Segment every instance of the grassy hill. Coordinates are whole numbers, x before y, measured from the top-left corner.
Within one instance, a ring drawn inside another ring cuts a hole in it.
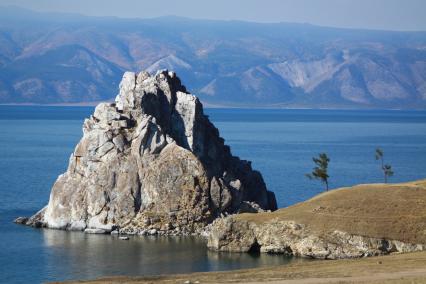
[[[383,239],[398,240],[411,243],[426,243],[426,180],[394,184],[367,184],[333,190],[321,194],[309,200],[290,207],[281,209],[271,213],[249,214],[242,214],[234,217],[238,220],[244,220],[259,223],[270,221],[277,218],[281,220],[291,220],[306,225],[312,230],[322,234],[326,234],[335,230],[343,231],[350,234]]]

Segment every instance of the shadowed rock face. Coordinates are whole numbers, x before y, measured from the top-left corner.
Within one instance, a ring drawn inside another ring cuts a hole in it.
[[[58,177],[52,189],[48,205],[34,216],[24,222],[29,225],[71,230],[110,231],[117,228],[126,233],[161,233],[176,234],[197,233],[220,214],[277,209],[274,193],[268,191],[260,173],[252,170],[250,162],[234,157],[214,126],[203,113],[203,107],[196,97],[189,94],[173,72],[162,71],[153,76],[146,72],[136,73],[126,72],[120,84],[120,91],[114,103],[102,103],[97,106],[92,116],[84,121],[82,138],[71,155],[67,172]]]

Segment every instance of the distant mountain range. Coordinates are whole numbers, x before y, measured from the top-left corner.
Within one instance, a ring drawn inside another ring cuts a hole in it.
[[[375,108],[426,109],[426,32],[401,32],[343,29],[284,23],[266,24],[232,21],[197,20],[174,17],[166,17],[151,19],[123,19],[111,17],[90,17],[72,14],[40,13],[13,7],[0,7],[0,103],[32,103],[43,104],[92,102],[112,99],[116,95],[122,74],[126,70],[154,72],[159,69],[175,70],[189,90],[200,97],[207,105],[249,107]]]

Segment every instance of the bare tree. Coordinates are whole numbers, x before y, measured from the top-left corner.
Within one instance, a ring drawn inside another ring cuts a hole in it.
[[[393,176],[394,174],[392,167],[390,164],[385,164],[384,161],[384,153],[382,149],[378,148],[377,147],[375,154],[375,158],[381,162],[381,168],[383,172],[384,176],[384,182],[387,183],[389,177]]]

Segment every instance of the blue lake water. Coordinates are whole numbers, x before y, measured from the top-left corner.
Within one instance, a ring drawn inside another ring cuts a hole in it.
[[[18,216],[29,216],[47,203],[51,187],[57,176],[66,170],[69,156],[82,134],[81,127],[83,119],[91,114],[93,107],[62,107],[0,106],[0,283],[35,283],[58,280],[94,278],[107,275],[145,275],[244,268],[286,263],[301,260],[272,255],[227,254],[206,251],[203,240],[192,238],[132,238],[129,242],[120,241],[110,236],[86,235],[82,233],[35,229],[13,224],[12,220]],[[252,161],[253,167],[261,171],[269,189],[275,192],[281,208],[307,199],[323,191],[323,184],[308,180],[305,176],[313,167],[312,156],[325,151],[330,157],[330,187],[339,187],[362,183],[383,182],[379,166],[374,157],[375,148],[380,147],[384,150],[386,162],[392,164],[395,174],[389,181],[398,182],[426,178],[426,112],[412,111],[273,110],[217,109],[205,109],[207,113],[218,128],[235,155]]]

